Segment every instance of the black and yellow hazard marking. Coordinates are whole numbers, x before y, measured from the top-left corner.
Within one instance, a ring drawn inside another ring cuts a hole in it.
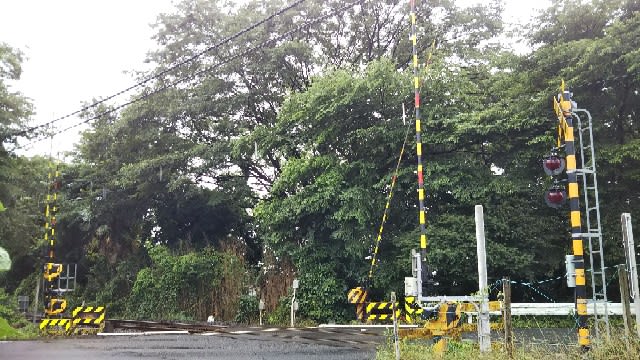
[[[61,318],[53,318],[51,319],[44,319],[40,322],[39,327],[40,331],[45,334],[50,335],[63,335],[68,334],[72,327],[72,323],[71,319]]]
[[[99,324],[103,322],[105,317],[105,306],[78,306],[72,311],[73,323],[76,324]]]
[[[97,318],[77,318],[73,319],[73,322],[74,326],[81,325],[97,325],[101,324],[104,320],[104,314],[102,314]]]
[[[407,323],[412,323],[419,319],[424,311],[418,302],[417,304],[415,297],[411,296],[405,297],[404,312],[404,318]]]
[[[370,321],[375,320],[393,320],[393,313],[394,303],[390,302],[372,302],[366,304],[366,319]],[[395,304],[396,310],[396,317],[399,318],[401,317],[401,310],[397,307],[397,303]]]
[[[366,312],[365,317],[367,321],[379,320],[384,321],[393,319],[393,313],[394,303],[390,302],[372,302],[366,303],[365,312]],[[396,316],[398,319],[401,318],[401,311],[398,307],[398,303],[395,304],[396,310]]]
[[[365,307],[366,307],[365,303],[359,303],[357,304],[356,305],[356,319],[359,320],[364,320],[365,316]]]
[[[373,321],[377,320],[384,321],[392,321],[393,319],[393,315],[394,314],[391,313],[387,314],[367,314],[366,316],[366,320],[369,321]],[[396,311],[396,317],[398,320],[401,316],[401,312],[398,308]]]
[[[350,289],[348,293],[348,302],[356,305],[356,318],[359,320],[364,320],[365,308],[364,304],[366,300],[367,294],[366,290],[361,287],[355,287],[357,288]]]
[[[357,287],[349,290],[348,295],[348,302],[354,304],[364,303],[366,300],[367,295],[367,291],[362,287]]]
[[[58,278],[62,272],[63,268],[63,264],[46,263],[44,269],[44,278],[49,282],[51,282]]]
[[[53,319],[43,319],[40,323],[39,327],[40,329],[44,329],[46,327],[51,327],[58,326],[66,328],[67,330],[70,328],[71,324],[71,319],[61,319],[55,318]]]
[[[66,310],[67,304],[66,300],[61,298],[53,297],[51,297],[45,309],[45,314],[48,315],[56,315],[56,316],[61,314]]]
[[[105,325],[105,308],[102,306],[93,307],[93,306],[75,307],[72,313],[73,318],[46,318],[41,321],[39,327],[43,334],[56,336],[80,334],[95,334],[103,330]]]
[[[579,189],[577,179],[577,171],[576,156],[574,140],[574,133],[573,118],[570,92],[565,90],[565,85],[563,80],[561,86],[561,91],[557,98],[554,98],[554,110],[557,116],[559,124],[558,135],[564,135],[564,139],[566,158],[566,168],[568,188],[568,195],[570,210],[569,218],[571,229],[572,248],[574,257],[576,276],[575,299],[576,312],[578,316],[578,342],[581,347],[586,348],[590,347],[590,342],[589,331],[587,321],[587,301],[584,256],[579,198]]]
[[[369,302],[371,303],[367,303],[366,308],[367,313],[375,313],[388,312],[388,313],[392,312],[394,304],[391,302]]]
[[[45,309],[44,307],[45,318],[40,322],[39,327],[43,334],[50,335],[94,334],[104,329],[105,311],[104,306],[79,306],[72,311],[70,319],[65,314],[67,307],[67,301],[61,296],[62,292],[57,282],[64,270],[64,266],[55,262],[56,231],[59,193],[61,187],[60,172],[57,165],[51,163],[48,175],[49,184],[44,211],[44,240],[47,247],[46,252],[47,261],[43,266]]]

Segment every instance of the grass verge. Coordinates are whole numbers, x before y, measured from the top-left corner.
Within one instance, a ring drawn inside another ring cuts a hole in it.
[[[634,336],[626,337],[621,329],[613,329],[610,339],[596,340],[588,353],[584,353],[575,345],[528,345],[515,347],[513,359],[524,360],[559,359],[580,360],[586,359],[595,360],[635,360],[640,359],[640,339]],[[450,360],[511,360],[504,350],[501,343],[492,343],[492,352],[480,354],[477,343],[470,341],[450,341],[446,353],[442,354],[434,354],[430,341],[422,340],[400,340],[400,352],[402,360],[423,360],[427,359]],[[376,360],[395,360],[395,353],[393,343],[389,341],[384,345],[378,348]]]
[[[38,336],[38,332],[36,327],[31,324],[27,324],[23,327],[19,329],[12,327],[6,319],[0,317],[0,340],[17,340],[36,339]]]

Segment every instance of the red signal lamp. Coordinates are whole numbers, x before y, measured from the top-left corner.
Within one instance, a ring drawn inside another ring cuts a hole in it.
[[[562,158],[556,155],[551,155],[543,158],[543,167],[544,171],[547,175],[552,176],[558,175],[564,171],[566,163],[565,159]]]
[[[563,206],[566,202],[567,198],[567,194],[563,189],[558,186],[554,186],[549,190],[545,193],[545,201],[547,205],[553,208],[559,208]]]

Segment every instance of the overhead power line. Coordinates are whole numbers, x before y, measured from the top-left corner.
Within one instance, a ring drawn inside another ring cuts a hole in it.
[[[125,107],[145,99],[151,96],[166,90],[186,81],[191,80],[202,74],[227,64],[235,60],[243,57],[251,53],[283,40],[292,35],[300,31],[327,19],[360,3],[366,0],[358,0],[335,9],[331,12],[303,24],[275,38],[267,40],[257,45],[230,57],[222,61],[198,71],[190,75],[185,76],[148,93],[135,98],[129,101],[89,118],[68,127],[55,132],[52,136],[60,134],[106,115],[110,114]],[[28,147],[45,139],[41,138],[33,141],[22,146],[16,147],[16,149],[22,149]]]
[[[180,67],[197,59],[203,55],[224,45],[253,30],[257,27],[266,23],[305,2],[307,0],[296,0],[296,1],[261,20],[248,26],[232,35],[182,61],[179,62],[126,88],[116,93],[105,98],[83,107],[71,113],[54,119],[48,122],[8,134],[6,138],[17,136],[23,136],[39,129],[44,128],[57,122],[91,109],[112,99],[139,87],[172,71]]]

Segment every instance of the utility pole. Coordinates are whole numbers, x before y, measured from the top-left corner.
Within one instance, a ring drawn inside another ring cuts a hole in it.
[[[37,277],[36,285],[34,302],[33,309],[33,314],[32,323],[35,324],[36,322],[37,315],[39,304],[40,292],[40,288],[41,278]]]
[[[504,277],[502,280],[504,300],[503,309],[504,336],[505,348],[509,359],[513,359],[513,337],[512,332],[511,309],[511,283],[509,277]]]
[[[633,327],[632,324],[630,306],[630,299],[628,279],[627,275],[626,266],[623,264],[618,266],[618,274],[622,307],[623,323],[624,321],[625,339],[628,347],[629,344],[629,338],[631,331]]]
[[[262,326],[263,326],[263,312],[265,308],[265,304],[263,300],[261,299],[260,298],[258,306],[259,310],[259,325]]]
[[[395,292],[391,292],[391,297],[390,295],[392,306],[393,329],[394,333],[394,342],[395,356],[396,360],[400,360],[399,335],[398,337],[398,320],[396,314],[397,307],[396,304],[396,294]]]
[[[479,280],[479,296],[481,297],[478,316],[478,336],[480,352],[490,352],[490,326],[489,321],[487,271],[486,256],[484,222],[483,209],[482,205],[475,205],[475,212],[476,233],[477,245],[478,268]]]
[[[290,324],[292,328],[295,327],[295,313],[297,309],[298,305],[298,303],[296,299],[296,291],[299,286],[299,282],[296,278],[295,280],[294,278],[292,286],[293,290],[293,294],[291,302],[291,310],[290,308],[291,314],[290,312],[291,319]]]
[[[634,300],[634,309],[636,320],[636,328],[637,334],[640,338],[640,290],[638,276],[638,271],[636,261],[636,250],[634,242],[632,226],[630,213],[623,213],[621,217],[623,239],[623,243],[627,265],[630,276],[631,296]]]

